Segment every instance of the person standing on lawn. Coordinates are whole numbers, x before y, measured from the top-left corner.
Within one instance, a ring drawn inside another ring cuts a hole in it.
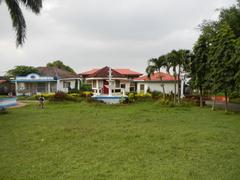
[[[41,109],[44,109],[44,105],[45,99],[42,94],[39,98],[39,102]]]

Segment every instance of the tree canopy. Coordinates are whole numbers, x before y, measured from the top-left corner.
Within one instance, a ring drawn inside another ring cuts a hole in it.
[[[19,65],[21,66],[16,66],[16,67],[8,71],[7,72],[6,76],[11,77],[21,76],[25,76],[31,73],[38,73],[38,69],[34,67],[30,66]]]
[[[48,62],[46,66],[49,67],[54,67],[65,70],[70,72],[75,73],[75,71],[69,66],[65,65],[62,61],[58,60],[54,61],[49,63]]]

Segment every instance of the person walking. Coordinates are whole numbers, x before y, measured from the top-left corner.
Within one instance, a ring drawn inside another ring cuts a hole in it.
[[[45,99],[42,94],[39,98],[39,102],[41,109],[44,109],[44,105]]]

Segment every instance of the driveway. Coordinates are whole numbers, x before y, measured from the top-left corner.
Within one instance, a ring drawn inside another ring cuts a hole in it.
[[[232,111],[240,112],[240,104],[230,103],[228,104],[228,108],[231,112]],[[217,108],[224,109],[225,107],[225,103],[223,102],[216,102],[215,107]],[[212,101],[206,101],[206,104],[212,106]]]

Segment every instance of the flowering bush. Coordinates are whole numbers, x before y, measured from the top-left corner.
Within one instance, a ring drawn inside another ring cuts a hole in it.
[[[53,101],[78,101],[78,98],[70,95],[63,92],[57,92],[53,95],[55,96],[53,96],[48,100]]]
[[[145,93],[147,94],[141,93],[129,93],[128,96],[128,101],[130,102],[139,101],[143,101],[152,99],[152,94],[150,93]]]

